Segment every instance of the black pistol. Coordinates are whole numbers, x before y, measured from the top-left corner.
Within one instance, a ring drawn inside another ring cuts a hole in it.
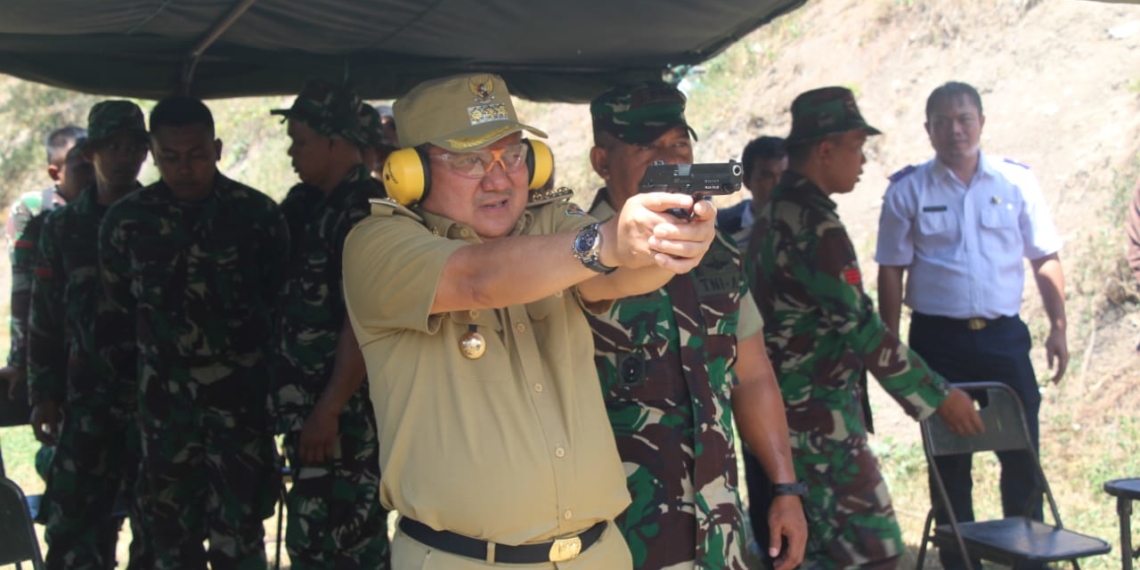
[[[714,195],[726,195],[734,193],[741,188],[743,171],[740,163],[735,161],[724,163],[683,164],[672,165],[656,164],[649,166],[639,183],[639,192],[659,192],[684,193],[693,196],[694,201],[708,198]],[[681,218],[691,217],[691,212],[677,211],[671,213]]]

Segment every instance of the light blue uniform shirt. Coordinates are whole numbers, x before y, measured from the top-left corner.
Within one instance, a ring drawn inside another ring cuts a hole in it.
[[[1022,258],[1035,260],[1059,251],[1061,243],[1036,179],[1027,166],[980,153],[978,170],[968,185],[958,180],[951,170],[935,159],[916,167],[908,167],[894,175],[885,195],[880,218],[876,260],[881,265],[906,267],[908,272],[904,301],[916,312],[961,319],[1012,316],[1019,312],[1025,273]]]

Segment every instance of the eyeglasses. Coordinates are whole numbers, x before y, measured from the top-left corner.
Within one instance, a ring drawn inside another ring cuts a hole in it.
[[[486,149],[472,152],[431,154],[432,158],[443,161],[451,171],[460,176],[475,179],[480,179],[490,172],[496,163],[503,167],[505,172],[513,172],[523,167],[525,163],[529,147],[524,143],[517,143],[495,150]]]

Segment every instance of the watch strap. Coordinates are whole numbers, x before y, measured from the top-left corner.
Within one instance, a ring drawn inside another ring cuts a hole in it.
[[[802,497],[806,496],[808,489],[807,484],[801,481],[787,483],[774,483],[771,487],[771,493],[773,497],[792,495]]]

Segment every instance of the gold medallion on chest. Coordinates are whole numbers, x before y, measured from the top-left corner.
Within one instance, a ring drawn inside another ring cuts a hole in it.
[[[459,340],[459,350],[464,357],[472,360],[480,358],[485,353],[486,347],[486,341],[481,333],[474,331],[469,331],[462,335]]]

